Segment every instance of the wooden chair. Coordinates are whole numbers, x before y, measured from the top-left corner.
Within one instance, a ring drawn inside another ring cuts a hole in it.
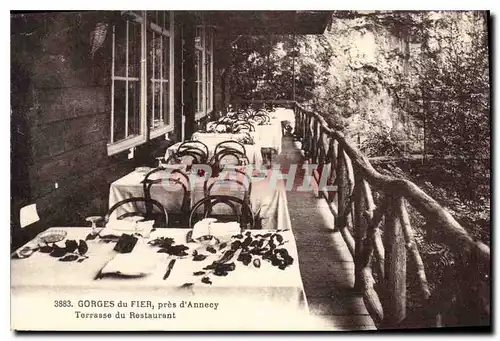
[[[152,199],[151,193],[151,189],[153,185],[169,184],[180,185],[183,190],[183,197],[182,202],[181,211],[186,213],[189,212],[190,206],[190,187],[189,178],[187,174],[180,169],[168,169],[163,167],[159,167],[152,170],[147,174],[142,182],[143,184],[143,191],[146,199]],[[163,176],[155,179],[151,179],[152,175],[164,172],[166,176]],[[175,178],[170,177],[177,174],[183,179]],[[149,209],[153,209],[150,206]]]
[[[116,203],[109,209],[104,217],[105,225],[109,222],[111,216],[115,211],[124,206],[131,205],[132,207],[131,209],[127,209],[125,213],[118,215],[116,219],[120,220],[131,217],[141,217],[145,220],[155,220],[155,227],[168,226],[168,214],[162,205],[162,204],[155,200],[150,198],[140,197],[132,197],[123,200]],[[158,209],[159,213],[154,213],[152,208],[154,205]],[[138,206],[131,204],[143,203],[143,207]]]
[[[170,155],[165,162],[166,165],[185,164],[188,166],[191,166],[195,164],[199,164],[204,163],[205,156],[199,153],[199,149],[193,149],[187,148],[181,151],[178,151]]]
[[[238,120],[233,123],[231,127],[231,131],[234,133],[247,132],[255,132],[255,126],[251,123],[246,121],[242,121]]]
[[[241,199],[233,196],[225,195],[210,195],[202,199],[196,203],[191,211],[189,218],[189,228],[193,228],[194,224],[194,219],[197,218],[217,217],[218,220],[225,221],[237,221],[242,229],[253,229],[255,225],[255,218],[248,203]],[[232,214],[214,214],[214,207],[220,204],[224,204],[230,208]],[[200,209],[203,209],[201,214]]]
[[[259,112],[255,114],[250,118],[260,123],[265,124],[270,122],[270,117],[267,113],[263,112]]]
[[[217,122],[213,128],[213,131],[216,133],[226,133],[231,132],[232,121],[226,120],[222,121]]]
[[[231,149],[229,150],[234,150],[243,154],[244,155],[246,155],[246,151],[245,146],[241,143],[237,141],[231,140],[227,140],[221,142],[217,144],[214,151],[214,155],[221,151],[222,150]]]
[[[217,123],[230,124],[232,124],[237,118],[236,113],[232,113],[232,114],[222,117],[217,121]]]
[[[242,188],[243,188],[243,200],[247,202],[249,206],[251,206],[250,202],[250,198],[252,190],[252,182],[250,176],[245,172],[239,169],[232,169],[224,172],[227,174],[233,172],[237,175],[241,174],[245,179],[247,181],[242,181],[240,175],[239,178],[241,179],[235,178],[223,178],[214,180],[209,184],[210,179],[206,179],[204,183],[204,192],[205,196],[215,195],[218,193],[213,193],[213,189],[218,185],[222,185],[235,184]]]
[[[190,153],[199,155],[198,159],[199,163],[205,163],[208,161],[209,155],[209,150],[208,148],[203,142],[194,140],[186,140],[178,147],[177,152],[179,153],[184,152],[188,152]]]
[[[215,154],[211,159],[209,163],[212,169],[212,175],[217,176],[225,167],[230,166],[245,166],[251,163],[250,162],[247,156],[236,150],[230,149],[225,149],[227,150],[222,150]]]

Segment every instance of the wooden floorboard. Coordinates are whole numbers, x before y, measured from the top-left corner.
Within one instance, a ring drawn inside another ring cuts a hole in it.
[[[297,245],[299,257],[299,264],[305,292],[311,314],[321,322],[318,328],[335,331],[358,330],[372,330],[376,328],[364,305],[362,297],[352,290],[354,282],[354,265],[352,257],[340,233],[334,231],[334,219],[325,200],[317,198],[313,192],[307,192],[294,190],[287,193],[287,197],[292,227]],[[301,165],[303,157],[297,143],[292,142],[290,138],[283,138],[282,154],[278,158],[282,169],[289,169],[290,165],[294,163]],[[299,175],[296,180],[296,185],[301,184],[303,180]]]

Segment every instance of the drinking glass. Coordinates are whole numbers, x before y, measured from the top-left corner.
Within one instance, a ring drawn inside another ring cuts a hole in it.
[[[90,216],[86,218],[86,222],[87,221],[92,223],[92,229],[91,234],[94,235],[98,234],[97,227],[97,222],[103,219],[101,216]]]

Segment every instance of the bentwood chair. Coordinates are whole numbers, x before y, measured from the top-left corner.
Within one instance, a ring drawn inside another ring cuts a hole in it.
[[[234,133],[247,132],[255,132],[255,126],[251,123],[246,121],[242,121],[238,120],[233,123],[231,127],[231,131]]]
[[[270,122],[270,117],[267,113],[263,112],[258,112],[251,116],[251,118],[260,124],[265,124]]]
[[[212,217],[217,218],[218,221],[237,221],[242,229],[253,229],[255,225],[255,218],[248,203],[241,199],[230,195],[210,195],[198,201],[192,209],[189,218],[189,228],[193,228],[195,222],[204,218]]]
[[[231,192],[227,195],[237,196],[232,194],[236,192],[244,194],[240,198],[244,200],[250,205],[250,198],[252,191],[252,182],[250,177],[247,173],[242,170],[238,169],[226,169],[220,174],[218,178],[214,178],[206,179],[204,183],[204,192],[205,196],[220,194],[224,194],[216,191],[228,191],[228,187]]]
[[[209,163],[212,169],[212,175],[217,176],[224,168],[232,166],[245,166],[250,164],[248,157],[240,152],[236,150],[232,149],[224,149],[226,150],[221,150],[212,157]]]
[[[208,161],[209,155],[209,150],[207,146],[203,142],[194,140],[186,140],[178,147],[177,152],[180,153],[189,152],[189,153],[194,155],[194,154],[198,155],[198,159],[199,163],[205,163]]]
[[[246,155],[246,151],[245,146],[241,143],[237,141],[233,140],[227,140],[221,142],[217,144],[214,151],[214,155],[223,150],[234,150],[244,155]]]
[[[117,216],[116,219],[121,220],[134,217],[139,217],[143,220],[155,220],[155,227],[168,226],[168,214],[162,205],[162,204],[155,200],[150,198],[140,197],[131,197],[115,203],[107,212],[104,218],[105,225],[107,224],[115,211]],[[156,211],[152,207],[156,207]]]
[[[170,169],[163,167],[159,167],[152,170],[147,174],[142,182],[143,184],[143,191],[145,198],[158,200],[163,202],[161,196],[164,197],[173,192],[178,193],[182,193],[180,212],[182,214],[188,213],[190,208],[190,184],[188,175],[182,169]],[[153,186],[155,186],[155,192],[152,191]],[[152,209],[152,207],[148,207],[148,209]],[[156,196],[154,199],[152,195]],[[159,188],[162,191],[158,191]]]
[[[183,151],[179,151],[175,152],[169,156],[165,162],[165,165],[170,165],[183,164],[189,167],[193,165],[202,163],[203,156],[199,154],[196,150],[184,149]]]
[[[232,122],[228,121],[224,121],[222,122],[218,122],[214,125],[213,130],[216,133],[226,133],[231,132],[231,130]]]

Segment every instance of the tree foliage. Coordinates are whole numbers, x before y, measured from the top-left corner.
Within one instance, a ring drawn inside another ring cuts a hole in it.
[[[418,66],[420,76],[419,80],[424,110],[421,113],[426,122],[429,152],[439,156],[453,155],[466,159],[489,158],[489,78],[487,32],[484,17],[470,13],[452,12],[429,18],[425,18],[423,23],[424,27],[421,61]]]
[[[325,38],[321,36],[313,36],[272,35],[268,36],[242,36],[233,43],[231,52],[232,66],[231,88],[233,98],[245,99],[290,100],[294,98],[300,102],[306,102],[312,99],[314,89],[327,81],[329,75],[328,70],[331,54],[331,48]]]
[[[489,64],[487,20],[483,12],[431,12],[422,14],[419,22],[421,47],[410,59],[417,85],[414,91],[407,91],[406,96],[410,104],[406,109],[411,115],[421,121],[425,133],[424,140],[426,153],[440,159],[445,158],[450,159],[446,172],[439,172],[445,177],[454,180],[455,189],[468,199],[476,199],[489,197],[490,165],[490,107]]]

